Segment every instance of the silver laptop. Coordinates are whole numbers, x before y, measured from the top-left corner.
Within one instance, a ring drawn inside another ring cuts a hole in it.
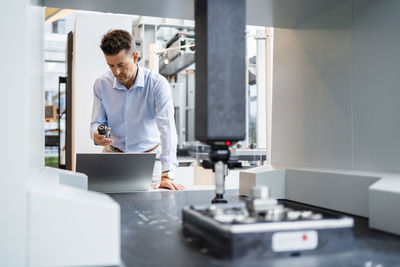
[[[95,191],[107,193],[119,193],[126,192],[150,190],[156,154],[157,153],[76,153],[76,171],[86,174],[88,177],[88,189]]]

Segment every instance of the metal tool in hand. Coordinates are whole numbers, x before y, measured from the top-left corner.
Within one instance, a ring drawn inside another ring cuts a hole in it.
[[[110,138],[110,131],[109,129],[106,125],[102,124],[100,126],[99,125],[97,130],[100,135],[104,135],[106,138]]]

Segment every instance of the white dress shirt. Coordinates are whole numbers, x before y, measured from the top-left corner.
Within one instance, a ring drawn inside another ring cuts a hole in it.
[[[177,137],[174,119],[174,108],[172,99],[171,90],[167,81],[164,77],[147,69],[138,66],[138,70],[135,83],[128,89],[117,80],[110,70],[97,79],[94,84],[94,99],[91,123],[90,133],[92,140],[99,124],[104,124],[111,128],[111,138],[113,141],[112,146],[116,147],[125,152],[143,152],[151,149],[161,142],[162,150],[160,158],[162,166],[162,171],[173,170],[178,166],[176,157]]]

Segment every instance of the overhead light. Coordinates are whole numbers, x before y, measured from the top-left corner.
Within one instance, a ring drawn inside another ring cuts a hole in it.
[[[164,58],[164,63],[165,65],[169,64],[169,60],[166,58],[165,60]]]

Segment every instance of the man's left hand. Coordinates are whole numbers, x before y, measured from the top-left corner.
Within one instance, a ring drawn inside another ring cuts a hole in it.
[[[156,183],[153,188],[155,189],[162,188],[167,188],[171,190],[178,190],[180,191],[185,189],[186,188],[182,185],[175,182],[171,179],[163,177],[161,178],[161,182]]]

